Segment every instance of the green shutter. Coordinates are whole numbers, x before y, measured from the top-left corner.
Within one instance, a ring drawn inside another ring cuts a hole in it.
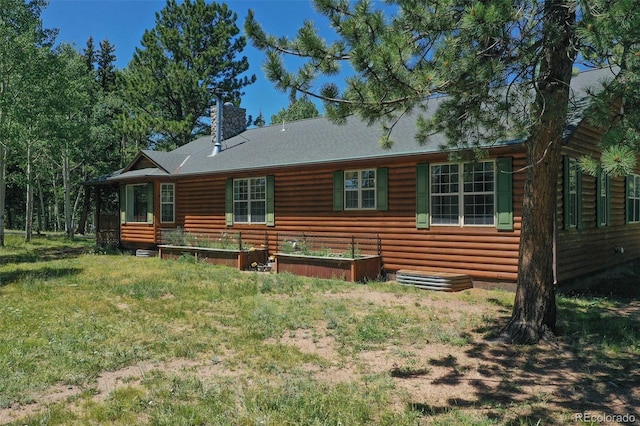
[[[610,226],[612,222],[611,217],[611,176],[607,175],[605,183],[606,185],[606,207],[607,221],[606,226]]]
[[[570,229],[570,214],[568,206],[569,206],[569,188],[570,184],[569,175],[569,159],[567,156],[563,156],[563,229]]]
[[[121,184],[120,189],[120,197],[119,201],[120,207],[120,223],[125,225],[126,221],[126,186]]]
[[[148,183],[147,186],[147,223],[149,224],[153,224],[154,222],[154,184],[152,183]]]
[[[275,178],[272,174],[266,177],[266,226],[275,226],[275,200],[274,196],[275,186]]]
[[[499,230],[511,231],[514,229],[513,210],[512,169],[512,158],[510,157],[496,159],[497,168],[496,185],[497,185],[496,196],[497,223],[495,227]]]
[[[377,210],[382,211],[388,211],[388,168],[378,168],[376,171],[376,206]]]
[[[603,174],[602,169],[599,167],[596,176],[596,227],[602,227],[602,217],[601,213],[602,209],[602,203],[601,194]]]
[[[428,229],[430,225],[429,206],[429,163],[416,164],[416,227],[419,229]]]
[[[344,171],[335,171],[333,177],[333,211],[340,211],[344,210]]]
[[[233,179],[230,178],[226,180],[225,203],[225,214],[226,226],[233,226]]]

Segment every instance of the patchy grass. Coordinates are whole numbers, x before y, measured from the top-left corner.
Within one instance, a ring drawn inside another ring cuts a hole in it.
[[[338,281],[302,278],[286,274],[245,273],[228,268],[190,262],[96,254],[87,240],[39,239],[29,246],[8,235],[8,247],[0,249],[0,423],[31,424],[170,424],[316,424],[461,425],[579,423],[575,414],[634,414],[638,420],[639,307],[636,298],[580,292],[562,296],[558,300],[561,335],[557,346],[517,347],[492,341],[511,312],[513,294],[475,289],[453,294],[432,293],[390,283],[355,284]],[[638,275],[624,275],[624,280],[637,280]]]

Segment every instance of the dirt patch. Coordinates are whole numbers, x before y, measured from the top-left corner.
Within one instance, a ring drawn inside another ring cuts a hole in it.
[[[309,366],[308,370],[316,379],[330,383],[360,381],[366,375],[374,374],[389,375],[398,389],[402,389],[410,405],[429,414],[445,412],[453,407],[463,407],[484,412],[512,407],[509,415],[500,414],[502,419],[533,414],[520,412],[525,407],[543,405],[548,413],[534,413],[546,423],[565,423],[574,421],[566,413],[583,413],[615,415],[634,414],[636,419],[640,418],[640,387],[640,366],[630,357],[620,357],[612,368],[610,360],[600,362],[586,352],[579,357],[571,349],[571,336],[560,337],[557,344],[528,347],[508,345],[498,341],[486,341],[480,331],[472,335],[472,344],[457,346],[442,344],[412,344],[350,354],[348,363],[338,350],[339,346],[324,323],[314,326],[315,338],[311,338],[306,330],[291,331],[273,343],[295,346],[300,352],[318,355],[329,363],[328,367]],[[411,295],[394,295],[364,289],[347,294],[335,293],[324,296],[331,298],[345,298],[351,302],[391,307],[429,307],[448,310],[452,308],[446,301],[425,299]],[[447,312],[455,316],[456,312],[483,314],[486,306],[462,303],[456,301],[455,309]],[[615,310],[616,315],[640,319],[640,303],[632,302],[623,308]]]
[[[317,380],[330,384],[364,382],[369,375],[378,375],[392,381],[398,392],[393,395],[394,405],[400,411],[409,408],[420,411],[426,415],[444,413],[454,408],[481,412],[490,419],[493,415],[503,423],[518,424],[520,416],[534,416],[541,419],[541,424],[579,423],[567,413],[590,413],[594,415],[632,415],[640,419],[640,365],[631,354],[614,353],[615,359],[600,360],[586,349],[576,352],[571,336],[560,337],[556,345],[516,346],[485,340],[486,330],[472,330],[468,344],[404,342],[368,350],[344,350],[326,321],[317,321],[313,327],[287,331],[281,337],[268,339],[263,343],[295,347],[301,353],[317,356],[321,361],[300,366]],[[205,354],[198,360],[175,359],[164,362],[144,361],[117,371],[105,372],[87,388],[55,386],[33,397],[34,403],[25,405],[16,404],[0,411],[0,423],[7,423],[42,411],[52,404],[68,400],[73,406],[74,399],[86,390],[94,391],[93,401],[102,402],[119,387],[141,385],[145,377],[156,370],[166,374],[191,373],[206,381],[222,377],[252,377],[252,372],[241,364],[234,364],[234,371],[224,366],[238,355],[231,352],[225,352],[212,359]],[[328,293],[321,297],[343,299],[351,305],[406,309],[414,312],[424,310],[426,316],[444,312],[450,317],[463,314],[488,315],[499,323],[508,314],[499,303],[490,304],[451,300],[445,295],[428,298],[419,293],[397,294],[374,291],[364,286],[353,291]],[[610,313],[640,321],[640,302],[633,301]]]
[[[33,403],[23,405],[16,403],[8,408],[0,410],[0,424],[5,424],[30,415],[40,412],[53,404],[66,401],[70,402],[86,390],[92,390],[95,395],[91,398],[95,402],[101,402],[107,399],[112,392],[121,387],[140,385],[145,377],[153,371],[158,371],[168,374],[176,374],[186,371],[195,371],[199,377],[204,379],[217,376],[233,376],[238,374],[225,368],[217,362],[201,360],[175,359],[166,362],[157,362],[143,361],[116,371],[103,372],[97,379],[95,383],[86,387],[57,385],[49,388],[44,392],[33,396]]]

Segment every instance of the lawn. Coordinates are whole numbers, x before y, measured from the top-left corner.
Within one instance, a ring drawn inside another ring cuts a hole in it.
[[[599,277],[604,291],[577,291],[558,297],[560,334],[557,344],[526,347],[505,345],[494,339],[512,311],[513,293],[473,289],[453,294],[430,292],[388,283],[357,284],[238,270],[197,263],[188,258],[174,261],[95,252],[91,240],[66,241],[58,238],[39,238],[27,246],[16,236],[7,236],[7,247],[0,250],[0,424],[22,424],[293,425],[379,425],[600,424],[599,419],[616,421],[627,415],[640,422],[640,335],[639,270],[630,265],[617,274]]]

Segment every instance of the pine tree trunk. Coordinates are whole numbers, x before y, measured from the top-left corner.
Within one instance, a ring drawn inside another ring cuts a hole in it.
[[[557,193],[557,184],[561,160],[561,146],[566,125],[570,82],[575,54],[572,43],[575,20],[575,11],[566,1],[547,0],[545,4],[544,35],[539,75],[536,86],[537,91],[535,112],[540,119],[532,130],[530,139],[526,142],[528,167],[525,172],[522,224],[520,243],[518,281],[512,318],[503,330],[503,335],[509,342],[523,344],[536,344],[542,339],[552,339],[556,328],[556,307],[553,271],[553,240]]]

